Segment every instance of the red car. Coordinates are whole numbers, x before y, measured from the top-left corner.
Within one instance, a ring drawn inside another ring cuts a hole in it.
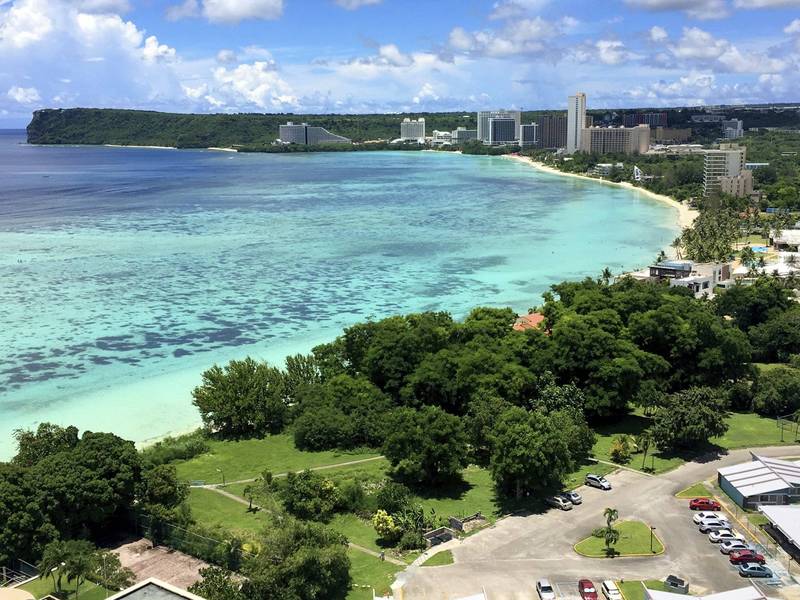
[[[752,550],[739,550],[730,553],[729,560],[731,564],[736,564],[757,563],[762,565],[765,564],[765,560],[764,556]]]
[[[720,511],[721,507],[720,503],[710,499],[711,498],[695,498],[689,501],[689,508],[692,510],[715,511]]]
[[[587,579],[581,579],[578,584],[579,592],[582,600],[598,600],[598,593],[592,581]]]

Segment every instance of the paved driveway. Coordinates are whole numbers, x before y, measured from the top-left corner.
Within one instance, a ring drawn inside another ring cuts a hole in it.
[[[621,469],[609,477],[614,489],[606,492],[582,486],[583,504],[570,511],[551,510],[545,513],[527,516],[513,516],[500,520],[494,527],[459,542],[451,542],[455,563],[444,567],[412,567],[397,578],[403,585],[403,600],[464,598],[484,591],[488,600],[536,598],[535,581],[546,576],[551,582],[574,582],[586,576],[598,585],[604,579],[662,579],[671,572],[688,579],[696,592],[721,591],[741,586],[743,581],[720,552],[692,523],[686,500],[675,499],[674,494],[696,482],[711,477],[719,467],[750,460],[749,451],[734,451],[725,456],[687,464],[667,474],[656,477]],[[593,529],[604,524],[603,511],[607,506],[617,508],[621,519],[637,519],[653,525],[668,550],[662,556],[641,558],[592,559],[579,556],[572,549],[573,544],[589,535]],[[759,453],[766,456],[800,455],[800,446],[759,449]]]

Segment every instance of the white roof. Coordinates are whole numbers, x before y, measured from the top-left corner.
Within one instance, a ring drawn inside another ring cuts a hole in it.
[[[753,461],[719,469],[718,473],[722,476],[738,491],[746,497],[783,490],[788,488],[800,486],[800,462],[795,462],[772,458],[760,457],[752,453]]]
[[[800,547],[800,506],[760,506],[761,512],[769,519],[773,526],[786,536],[793,545]]]
[[[685,600],[689,599],[700,600],[764,600],[766,597],[757,589],[753,585],[728,591],[702,596],[691,595],[647,589],[646,587],[646,595],[652,600]]]
[[[776,235],[774,239],[776,243],[783,243],[789,245],[796,245],[800,243],[800,230],[796,229],[785,229],[780,232],[780,235]]]

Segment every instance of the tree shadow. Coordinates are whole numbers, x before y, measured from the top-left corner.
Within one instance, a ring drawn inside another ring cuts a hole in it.
[[[475,485],[466,481],[460,474],[452,479],[440,482],[434,486],[416,483],[412,484],[401,480],[396,480],[409,486],[413,493],[423,500],[463,500],[468,492],[474,489]]]

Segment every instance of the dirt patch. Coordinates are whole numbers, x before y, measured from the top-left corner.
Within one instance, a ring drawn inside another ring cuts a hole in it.
[[[175,550],[160,546],[154,548],[149,540],[142,538],[124,544],[112,550],[118,555],[123,566],[131,569],[135,574],[137,583],[149,578],[156,578],[180,588],[186,589],[201,579],[198,571],[210,565],[198,559]]]

